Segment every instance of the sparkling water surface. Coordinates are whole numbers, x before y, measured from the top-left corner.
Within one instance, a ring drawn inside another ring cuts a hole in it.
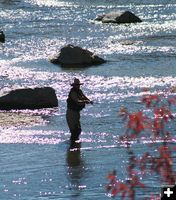
[[[126,176],[127,154],[123,144],[119,141],[119,137],[125,132],[124,125],[118,116],[118,112],[121,106],[126,106],[131,111],[137,111],[141,106],[139,102],[143,94],[142,87],[148,87],[153,92],[171,87],[176,85],[176,4],[174,0],[139,1],[91,0],[86,1],[76,0],[61,1],[57,0],[0,0],[0,27],[6,35],[6,42],[0,45],[0,84],[1,88],[0,96],[13,89],[28,87],[39,87],[50,86],[55,89],[59,104],[58,108],[48,109],[0,112],[0,158],[1,162],[0,173],[0,199],[5,200],[68,199],[94,199],[111,199],[106,193],[105,188],[107,181],[106,177],[109,171],[117,169],[118,177],[123,180]],[[88,105],[81,113],[82,132],[81,137],[81,151],[69,152],[69,139],[70,135],[65,118],[67,96],[74,77],[79,78],[84,84],[82,88],[86,95],[95,102],[94,105]],[[82,69],[65,69],[58,65],[50,64],[49,59],[59,52],[60,48],[68,44],[73,44],[88,49],[108,61],[107,63]],[[143,23],[118,25],[112,24],[104,24],[93,21],[97,15],[118,10],[130,10],[142,19]],[[161,187],[156,176],[149,176],[144,183],[148,186],[143,190],[139,189],[135,199],[143,199],[151,193],[159,193]],[[152,142],[150,138],[143,138],[138,143],[134,143],[135,152],[140,154],[145,151],[155,151],[156,147],[150,149],[143,144]],[[175,125],[173,121],[172,129],[174,133]],[[175,138],[171,144],[175,146]]]

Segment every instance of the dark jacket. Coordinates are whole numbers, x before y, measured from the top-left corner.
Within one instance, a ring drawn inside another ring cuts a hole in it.
[[[78,89],[72,88],[69,93],[67,101],[67,108],[73,110],[77,111],[81,111],[85,106],[85,103],[81,102],[78,101],[83,100],[88,100],[88,99],[83,93],[81,89]]]

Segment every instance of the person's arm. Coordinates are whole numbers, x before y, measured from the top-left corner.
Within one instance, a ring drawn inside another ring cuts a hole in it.
[[[72,91],[70,95],[71,99],[77,104],[80,105],[84,105],[85,104],[87,100],[83,100],[85,99],[81,100],[79,99],[76,92]]]
[[[81,89],[80,91],[82,96],[85,101],[85,103],[90,104],[88,103],[93,104],[93,101],[92,101],[85,95],[84,94]]]

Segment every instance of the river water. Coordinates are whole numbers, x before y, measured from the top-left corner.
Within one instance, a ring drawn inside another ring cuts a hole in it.
[[[67,200],[76,199],[92,199],[101,200],[110,198],[104,189],[108,182],[106,178],[109,171],[116,169],[119,178],[123,180],[126,178],[126,168],[127,158],[126,149],[118,142],[119,136],[123,135],[125,131],[124,125],[117,114],[121,106],[125,106],[132,112],[140,108],[140,99],[142,95],[142,88],[147,87],[154,91],[171,87],[176,85],[176,5],[175,0],[100,0],[16,0],[0,0],[0,27],[6,35],[6,42],[0,45],[0,76],[1,96],[9,91],[17,88],[50,86],[54,88],[58,97],[59,107],[51,109],[43,109],[31,111],[27,110],[22,111],[0,112],[0,196],[0,200],[32,200],[63,199]],[[65,120],[66,100],[73,77],[79,78],[84,84],[82,88],[85,94],[94,101],[94,105],[88,105],[81,113],[81,122],[83,131],[81,135],[81,151],[72,152],[68,151],[70,134]],[[54,65],[49,62],[49,58],[59,52],[60,48],[68,44],[73,44],[90,50],[108,61],[107,63],[82,69],[65,69],[58,65]],[[99,14],[118,10],[130,10],[144,21],[139,24],[118,25],[112,24],[102,24],[93,20]],[[136,199],[143,199],[151,194],[160,194],[160,184],[157,177],[149,175],[144,181],[146,188],[137,192]],[[141,140],[134,148],[137,153],[156,150],[150,149],[144,145],[147,140]],[[126,41],[132,41],[132,45],[124,45]]]

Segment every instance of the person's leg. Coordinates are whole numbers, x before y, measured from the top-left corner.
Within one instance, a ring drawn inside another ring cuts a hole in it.
[[[81,131],[80,117],[80,112],[77,118],[76,131],[76,140],[79,140],[79,136],[80,136],[82,129]]]
[[[76,140],[79,140],[79,136],[80,136],[82,129],[81,131],[80,117],[80,112],[77,112],[75,118],[75,134]]]
[[[77,135],[77,130],[73,129],[71,131],[70,129],[71,135],[70,140],[74,142],[77,140],[78,140],[78,135],[77,137],[78,133]]]
[[[80,113],[76,111],[71,110],[67,110],[66,117],[69,128],[71,133],[71,137],[70,138],[71,142],[76,142],[74,141],[79,140],[79,138],[81,131],[80,117]]]

